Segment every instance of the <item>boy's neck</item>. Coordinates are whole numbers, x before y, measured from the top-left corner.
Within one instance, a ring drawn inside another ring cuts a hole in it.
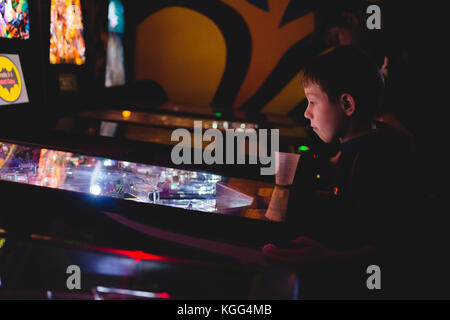
[[[358,125],[350,124],[347,129],[345,135],[344,135],[340,138],[339,139],[341,143],[344,143],[348,141],[359,137],[362,136],[373,133],[374,127],[375,129],[374,123],[370,122],[368,123]]]

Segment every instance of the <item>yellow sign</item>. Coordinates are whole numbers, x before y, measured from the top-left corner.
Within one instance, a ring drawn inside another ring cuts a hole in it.
[[[17,68],[13,62],[8,58],[4,56],[0,56],[0,98],[7,102],[13,102],[17,100],[20,96],[22,89],[22,80],[19,72]]]

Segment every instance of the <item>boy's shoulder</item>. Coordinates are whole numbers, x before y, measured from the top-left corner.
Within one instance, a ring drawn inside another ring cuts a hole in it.
[[[378,155],[389,154],[394,155],[392,154],[401,155],[399,154],[409,155],[414,153],[414,148],[412,138],[403,132],[385,123],[377,122],[376,127],[362,135],[346,142],[341,145],[341,150],[344,152],[368,152],[371,154],[375,153]]]

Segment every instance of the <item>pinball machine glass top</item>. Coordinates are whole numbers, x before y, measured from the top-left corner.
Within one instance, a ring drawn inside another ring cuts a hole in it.
[[[0,38],[13,39],[11,38],[26,40],[30,38],[30,26],[29,11],[28,0],[0,0]]]
[[[82,10],[80,0],[51,0],[50,39],[50,64],[68,64],[83,65],[86,59],[85,55],[86,47],[83,33],[84,31],[82,15]]]
[[[49,149],[31,146],[21,145],[0,141],[0,180],[49,188],[133,201],[211,213],[234,214],[240,213],[243,208],[247,208],[254,202],[254,198],[227,185],[227,178],[213,173],[192,171],[130,162]],[[234,183],[246,185],[253,182],[236,178]]]

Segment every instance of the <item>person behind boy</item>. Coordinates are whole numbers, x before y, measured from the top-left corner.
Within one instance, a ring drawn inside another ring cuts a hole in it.
[[[308,281],[310,281],[309,289],[316,287],[316,292],[309,293],[311,297],[340,297],[353,298],[374,296],[383,298],[398,297],[412,293],[408,285],[408,272],[414,268],[405,261],[410,255],[409,249],[420,251],[419,247],[413,244],[415,214],[413,201],[417,199],[413,176],[413,157],[409,137],[402,135],[387,125],[374,122],[383,97],[383,83],[381,74],[369,57],[356,47],[342,46],[317,58],[305,67],[302,84],[309,104],[304,114],[313,130],[324,142],[330,143],[338,139],[340,143],[340,152],[329,178],[318,176],[320,159],[308,154],[302,155],[297,171],[289,202],[287,220],[298,237],[287,243],[266,245],[262,251],[267,260],[292,266],[300,272],[308,271],[307,275],[300,276],[300,296],[308,296]],[[382,290],[369,290],[366,281],[369,276],[366,271],[370,265],[379,266],[382,272]],[[318,185],[322,181],[328,181],[326,186]],[[417,276],[413,282],[419,287]]]
[[[378,116],[377,121],[386,123],[407,135],[412,139],[411,126],[411,116],[414,115],[409,105],[414,102],[409,96],[405,94],[410,87],[407,76],[408,72],[401,41],[393,37],[393,30],[385,29],[383,21],[381,30],[369,30],[366,25],[367,15],[366,10],[371,3],[364,0],[344,0],[340,1],[326,1],[318,13],[318,29],[328,47],[337,47],[345,45],[357,46],[365,51],[371,58],[382,73],[385,83],[384,100]],[[381,3],[381,11],[391,9],[388,3]],[[410,103],[404,103],[406,99],[410,99]],[[381,17],[385,17],[384,13]]]

